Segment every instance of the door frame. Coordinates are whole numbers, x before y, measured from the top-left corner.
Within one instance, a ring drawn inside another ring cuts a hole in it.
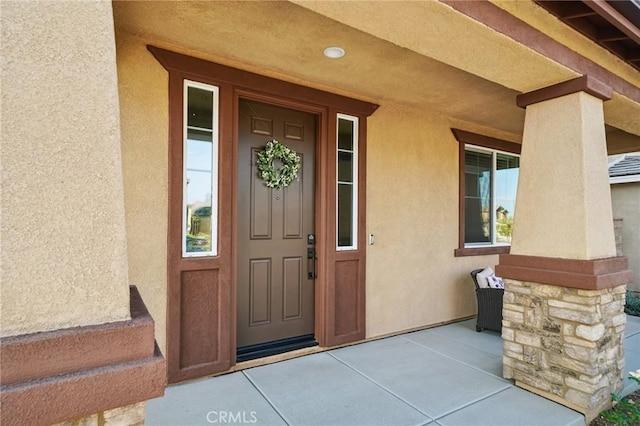
[[[317,274],[315,282],[315,336],[321,346],[328,347],[365,339],[366,190],[366,119],[377,109],[378,105],[271,78],[148,45],[147,49],[169,73],[169,158],[167,280],[167,349],[168,381],[172,383],[227,371],[236,363],[236,336],[237,292],[236,277],[238,158],[237,151],[239,101],[243,98],[317,114],[315,203]],[[182,153],[183,111],[183,83],[185,78],[219,87],[219,182],[218,203],[219,255],[211,261],[216,269],[218,280],[215,284],[217,298],[211,302],[217,318],[216,328],[207,331],[217,339],[212,345],[216,350],[210,362],[185,366],[181,361],[182,345],[199,344],[181,340],[184,314],[181,304],[182,272],[202,265],[203,259],[185,261],[176,247],[181,247],[182,231],[182,185],[175,182],[182,179]],[[336,250],[336,233],[337,117],[339,113],[358,117],[358,229],[356,250]]]
[[[231,216],[232,220],[232,234],[233,258],[231,284],[232,282],[232,310],[231,314],[233,331],[231,340],[234,354],[237,348],[237,310],[238,306],[237,293],[237,242],[238,214],[237,210],[238,198],[238,160],[239,132],[238,113],[241,100],[257,101],[273,106],[282,107],[313,114],[317,117],[316,128],[314,180],[314,223],[315,235],[325,235],[323,231],[326,226],[323,222],[319,213],[322,209],[323,197],[320,196],[326,183],[319,175],[323,162],[320,157],[325,150],[322,141],[327,141],[326,129],[320,124],[326,120],[326,108],[259,92],[248,88],[235,88],[233,108],[234,115],[233,132],[233,179],[232,202],[233,208]],[[316,252],[317,256],[316,277],[314,281],[314,336],[322,346],[318,337],[324,330],[319,325],[317,314],[319,308],[318,299],[318,283],[320,279],[320,266],[325,263],[324,251],[326,242],[316,238]]]

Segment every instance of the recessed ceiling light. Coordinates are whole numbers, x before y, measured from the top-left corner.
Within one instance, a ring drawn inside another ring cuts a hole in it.
[[[335,46],[331,46],[333,47],[327,47],[324,51],[323,53],[325,57],[334,59],[343,57],[345,55],[345,51],[343,48]]]

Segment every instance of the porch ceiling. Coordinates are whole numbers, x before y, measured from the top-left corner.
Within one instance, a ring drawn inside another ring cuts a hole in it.
[[[456,125],[478,131],[474,126],[481,126],[486,134],[520,142],[524,119],[524,110],[515,106],[515,97],[521,92],[497,83],[497,79],[484,78],[426,55],[418,49],[392,42],[342,23],[304,7],[288,2],[248,2],[228,1],[196,2],[176,1],[162,2],[114,1],[113,5],[116,30],[138,35],[151,44],[184,52],[230,66],[383,105],[388,102],[412,105],[452,117]],[[609,152],[622,152],[640,148],[640,137],[608,127]],[[344,58],[334,60],[326,59],[321,53],[327,46],[342,46],[347,52]],[[554,78],[561,80],[573,77],[559,66]],[[491,63],[494,58],[475,55],[473,60]],[[553,73],[545,77],[552,83],[554,79]],[[380,16],[370,16],[372,22],[377,22]]]
[[[535,0],[539,5],[548,10],[564,22],[640,71],[640,3],[631,1],[607,1],[603,2],[581,1],[545,1]]]

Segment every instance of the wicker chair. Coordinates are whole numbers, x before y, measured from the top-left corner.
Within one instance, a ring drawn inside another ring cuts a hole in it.
[[[480,332],[485,329],[501,332],[502,326],[502,302],[504,291],[503,289],[489,288],[481,288],[478,283],[476,275],[484,269],[475,269],[470,274],[473,279],[476,289],[478,312],[476,326],[476,331]]]

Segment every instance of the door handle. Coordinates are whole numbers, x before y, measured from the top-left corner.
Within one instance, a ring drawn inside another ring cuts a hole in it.
[[[316,257],[315,248],[307,248],[308,270],[308,279],[315,279],[316,277]]]

